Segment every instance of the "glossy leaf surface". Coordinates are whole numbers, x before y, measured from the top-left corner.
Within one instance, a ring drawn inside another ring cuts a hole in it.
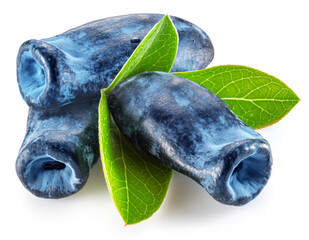
[[[299,101],[298,97],[288,86],[278,79],[270,75],[255,69],[249,67],[237,65],[224,65],[196,71],[174,73],[177,75],[191,80],[200,84],[220,97],[244,123],[254,128],[261,128],[275,123],[285,116]]]
[[[113,120],[107,106],[107,98],[103,90],[99,110],[99,136],[101,157],[105,176],[109,191],[117,208],[126,224],[134,224],[150,217],[161,205],[168,189],[172,174],[172,170],[152,162],[152,156],[137,149],[122,135]]]
[[[165,15],[154,27],[146,36],[144,39],[135,50],[131,56],[124,65],[113,81],[110,85],[105,91],[107,95],[118,83],[129,77],[145,71],[158,71],[169,72],[173,65],[176,56],[178,44],[178,36],[177,31],[172,22],[169,16]]]
[[[153,157],[138,150],[122,135],[113,120],[109,112],[107,104],[107,97],[109,92],[119,83],[129,77],[145,71],[161,70],[159,71],[169,72],[173,65],[177,51],[178,39],[178,34],[168,15],[165,15],[146,36],[139,46],[136,49],[113,81],[109,88],[101,91],[101,99],[99,107],[99,134],[100,150],[103,168],[109,191],[117,208],[126,224],[132,224],[137,223],[151,216],[161,205],[168,189],[172,174],[172,170],[152,162]]]

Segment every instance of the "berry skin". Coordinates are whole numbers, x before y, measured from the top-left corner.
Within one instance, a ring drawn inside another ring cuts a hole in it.
[[[130,78],[116,86],[108,97],[108,105],[114,119],[121,132],[138,148],[155,156],[159,163],[182,173],[196,181],[205,188],[212,197],[223,203],[231,205],[242,205],[247,203],[257,196],[266,184],[270,176],[272,161],[272,157],[269,144],[263,137],[250,127],[244,124],[219,97],[200,85],[188,80],[172,74],[160,72],[145,72]]]
[[[20,149],[16,164],[16,171],[19,178],[23,184],[30,192],[39,197],[46,198],[63,198],[79,191],[87,181],[91,167],[96,163],[99,157],[97,116],[98,100],[88,102],[71,104],[60,108],[44,110],[37,110],[31,107],[29,112],[26,136]]]
[[[103,19],[88,23],[51,38],[39,40],[28,40],[21,45],[17,58],[17,72],[19,88],[23,98],[29,106],[40,109],[62,106],[73,102],[100,99],[100,89],[108,87],[112,81],[138,45],[146,35],[163,16],[159,14],[131,14]],[[179,36],[178,50],[172,71],[179,72],[203,69],[212,61],[214,54],[213,46],[207,34],[194,24],[177,17],[171,17]]]

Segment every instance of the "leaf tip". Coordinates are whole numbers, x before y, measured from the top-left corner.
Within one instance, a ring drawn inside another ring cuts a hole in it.
[[[295,105],[302,100],[295,94],[295,95],[297,99],[297,103]]]

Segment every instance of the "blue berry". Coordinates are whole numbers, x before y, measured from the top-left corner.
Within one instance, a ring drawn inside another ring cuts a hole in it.
[[[159,14],[133,14],[108,18],[88,23],[51,38],[39,40],[29,40],[21,45],[17,58],[17,70],[18,82],[21,94],[28,105],[40,109],[60,106],[79,101],[99,99],[101,89],[108,86],[141,41],[146,35],[163,16]],[[205,32],[192,23],[177,17],[170,17],[178,31],[179,37],[178,51],[172,71],[188,71],[206,68],[213,58],[214,52],[212,44]]]
[[[98,135],[97,124],[98,119],[97,116],[98,100],[72,104],[57,109],[37,110],[31,107],[29,112],[26,136],[20,149],[16,164],[16,171],[18,176],[23,184],[30,192],[39,197],[46,198],[62,198],[73,194],[80,190],[84,185],[88,179],[90,168],[95,164],[99,157]]]
[[[206,189],[211,196],[220,202],[231,205],[244,205],[256,197],[267,183],[271,173],[272,157],[269,143],[253,129],[242,122],[219,97],[200,85],[191,81],[169,73],[157,72],[147,72],[135,76],[126,80],[115,87],[108,97],[108,106],[117,125],[123,134],[140,150],[148,152],[157,158],[158,163],[178,171],[193,179]]]

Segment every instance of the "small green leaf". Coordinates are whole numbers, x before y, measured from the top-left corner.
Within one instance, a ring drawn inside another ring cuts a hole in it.
[[[254,128],[261,128],[276,123],[288,113],[299,101],[298,97],[288,86],[278,79],[270,75],[255,69],[244,66],[234,65],[223,65],[201,70],[189,72],[185,72],[173,73],[175,74],[198,83],[219,96],[244,123]]]
[[[158,71],[169,72],[171,69],[176,56],[178,44],[178,36],[177,31],[168,15],[165,15],[154,27],[146,36],[143,40],[135,50],[131,56],[124,65],[113,81],[110,85],[104,92],[108,95],[116,85],[127,78],[143,72],[150,71]]]
[[[107,100],[105,92],[101,91],[102,96],[100,101],[99,110],[99,134],[100,150],[104,173],[109,191],[117,208],[126,224],[134,224],[150,217],[161,205],[168,189],[172,174],[172,170],[158,165],[153,162],[153,157],[137,149],[122,135],[114,122],[107,105]]]
[[[157,164],[154,158],[148,154],[142,152],[137,149],[121,134],[108,110],[107,97],[114,87],[122,81],[129,77],[145,71],[163,71],[167,72],[171,69],[176,56],[178,43],[178,34],[170,19],[166,14],[146,36],[122,68],[110,86],[105,90],[100,91],[102,96],[99,107],[99,136],[101,159],[109,191],[117,208],[126,224],[134,224],[150,217],[161,205],[168,189],[172,174],[172,170]]]

